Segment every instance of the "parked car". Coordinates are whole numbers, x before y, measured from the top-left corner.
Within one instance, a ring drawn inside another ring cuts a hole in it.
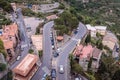
[[[53,69],[51,71],[51,76],[52,78],[56,78],[56,71],[57,70]]]
[[[116,48],[116,52],[119,52],[119,48]]]
[[[20,56],[21,58],[20,54],[17,58],[17,61],[20,60]]]
[[[55,51],[58,53],[60,53],[62,51],[61,48],[59,48]]]
[[[41,80],[46,80],[47,74],[44,74]]]
[[[65,66],[61,65],[59,67],[59,73],[63,74],[64,72],[64,67]]]
[[[59,52],[58,54],[55,50],[53,54],[55,56],[53,57],[58,57],[59,56]]]
[[[54,49],[54,45],[52,45],[52,49]]]
[[[51,44],[54,45],[54,43],[55,42],[51,41]]]

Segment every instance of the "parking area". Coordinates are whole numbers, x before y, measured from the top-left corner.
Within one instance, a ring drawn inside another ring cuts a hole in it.
[[[25,17],[24,20],[26,27],[27,31],[26,29],[28,37],[30,38],[31,35],[35,34],[36,30],[36,29],[40,23],[43,23],[44,21],[45,20],[33,17]]]

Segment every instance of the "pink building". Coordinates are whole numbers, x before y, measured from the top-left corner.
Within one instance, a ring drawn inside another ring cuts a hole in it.
[[[74,56],[75,54],[76,58],[79,58],[79,63],[84,70],[86,71],[88,67],[88,63],[89,63],[91,57],[93,59],[92,62],[91,68],[94,69],[96,69],[93,71],[97,71],[96,70],[99,66],[99,63],[101,55],[101,50],[97,49],[96,47],[94,48],[90,45],[85,46],[81,45],[78,45],[75,50],[73,54]]]

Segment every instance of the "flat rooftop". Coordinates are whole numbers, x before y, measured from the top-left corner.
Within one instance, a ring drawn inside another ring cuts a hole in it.
[[[43,49],[42,45],[42,41],[43,39],[42,35],[32,35],[31,37],[33,45],[34,45],[37,50],[42,50]]]
[[[31,54],[27,54],[27,56],[17,65],[19,66],[16,66],[13,70],[14,73],[19,74],[23,76],[26,76],[32,68],[34,65],[38,60],[38,56],[36,55]]]

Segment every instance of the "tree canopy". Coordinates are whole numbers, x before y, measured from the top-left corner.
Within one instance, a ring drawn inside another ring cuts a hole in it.
[[[3,43],[1,39],[0,40],[0,53],[2,53],[6,59],[6,54]]]
[[[1,8],[5,11],[9,13],[13,11],[13,9],[11,5],[8,1],[4,0],[0,0],[0,8]]]
[[[6,68],[6,64],[2,63],[0,63],[0,71],[4,71]]]
[[[67,11],[64,11],[60,16],[59,18],[55,20],[55,25],[56,25],[55,29],[59,30],[59,34],[63,34],[62,35],[65,33],[66,35],[69,31],[73,31],[72,30],[77,28],[78,26],[79,21],[78,20],[75,15],[74,16],[71,12]]]

